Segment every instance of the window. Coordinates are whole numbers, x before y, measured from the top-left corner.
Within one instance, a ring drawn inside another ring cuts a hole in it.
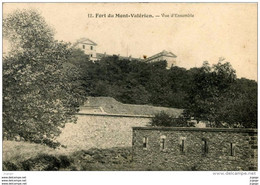
[[[143,149],[146,150],[147,150],[148,142],[148,137],[144,137],[143,140]]]
[[[166,135],[165,137],[164,135],[160,137],[160,150],[163,151],[167,148],[165,147],[166,139]]]
[[[203,153],[204,155],[208,154],[208,141],[206,139],[202,139],[203,145],[203,149],[202,147]]]
[[[90,49],[93,50],[93,46],[90,46]]]
[[[235,144],[231,143],[230,144],[230,156],[235,156]]]
[[[180,149],[181,153],[184,153],[185,151],[185,142],[186,138],[184,137],[180,137]]]
[[[91,57],[94,57],[92,56],[94,55],[90,54]]]
[[[184,152],[184,144],[185,140],[181,140],[181,152]]]
[[[85,49],[85,45],[81,46],[84,48],[82,49]]]

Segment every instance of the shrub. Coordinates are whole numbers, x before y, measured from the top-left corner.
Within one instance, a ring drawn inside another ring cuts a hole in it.
[[[45,154],[41,154],[37,156],[37,157],[26,160],[21,163],[24,171],[56,171],[60,169],[61,168],[65,168],[70,166],[71,164],[71,160],[66,156],[58,156],[58,157],[51,155]]]
[[[19,170],[18,166],[15,164],[9,161],[4,161],[3,164],[3,171],[15,171]]]
[[[189,127],[193,126],[188,121],[188,119],[183,116],[183,115],[177,118],[172,116],[168,114],[163,111],[157,114],[153,117],[150,123],[152,126],[156,126],[171,127]]]

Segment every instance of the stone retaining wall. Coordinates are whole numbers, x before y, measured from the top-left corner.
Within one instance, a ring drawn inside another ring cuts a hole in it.
[[[108,114],[87,114],[81,113],[77,115],[78,119],[76,124],[72,123],[68,123],[62,131],[62,132],[58,139],[59,142],[67,147],[68,150],[76,151],[77,150],[83,150],[91,148],[100,148],[123,147],[132,147],[132,127],[140,126],[147,126],[150,121],[151,117],[147,116],[137,115],[130,115]]]

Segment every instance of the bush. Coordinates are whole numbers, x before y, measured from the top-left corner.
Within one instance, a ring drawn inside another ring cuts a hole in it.
[[[58,156],[58,157],[46,154],[40,154],[40,155],[34,158],[32,158],[22,162],[22,166],[23,170],[28,171],[56,171],[62,169],[60,168],[65,168],[70,166],[71,164],[71,160],[66,156]]]
[[[190,127],[195,125],[191,125],[188,121],[188,119],[183,116],[176,118],[168,114],[163,111],[157,114],[153,117],[151,122],[149,123],[153,126],[157,126],[170,127]]]
[[[17,165],[9,161],[4,161],[3,164],[3,171],[17,171],[19,169]]]

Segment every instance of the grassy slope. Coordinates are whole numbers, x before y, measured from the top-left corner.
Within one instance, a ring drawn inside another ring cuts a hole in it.
[[[4,164],[8,163],[16,167],[8,170],[78,170],[146,170],[131,161],[132,157],[131,151],[131,147],[125,148],[96,149],[83,150],[79,151],[64,149],[55,150],[42,145],[24,142],[7,141],[3,141],[3,160]],[[183,111],[180,109],[173,109],[161,107],[156,107],[145,105],[137,105],[123,104],[112,98],[106,97],[99,97],[93,98],[90,98],[85,106],[102,106],[107,113],[122,114],[152,115],[156,112],[163,110],[177,116],[179,114]],[[67,166],[61,165],[65,160]],[[7,171],[9,166],[3,165],[5,168]],[[52,165],[45,165],[48,163],[55,163]],[[56,169],[55,165],[59,165]],[[68,160],[70,165],[67,165]],[[26,166],[26,169],[23,167]]]
[[[68,152],[65,150],[54,150],[49,148],[45,146],[34,144],[22,142],[4,141],[3,160],[3,171],[148,171],[175,170],[175,169],[162,166],[153,166],[153,164],[146,166],[141,165],[132,161],[132,147],[118,148],[100,149],[94,148],[86,150],[81,150],[72,152]]]
[[[109,97],[88,97],[88,101],[83,105],[86,106],[102,107],[106,113],[117,114],[121,114],[140,115],[153,115],[162,111],[163,111],[173,116],[179,116],[183,111],[183,109],[172,108],[162,107],[157,107],[148,105],[144,105],[124,104],[120,102],[119,102],[113,98]]]
[[[117,171],[121,170],[125,171],[130,170],[142,170],[135,165],[132,161],[131,147],[127,148],[96,149],[83,150],[77,151],[70,153],[65,150],[55,150],[45,146],[23,142],[7,141],[3,141],[3,169],[13,171],[27,170],[34,171],[43,171],[48,170],[52,171],[57,170],[62,170],[66,171],[68,170],[95,171]]]
[[[3,141],[3,154],[2,152],[3,157],[3,161],[17,161],[17,162],[29,159],[30,158],[34,157],[41,153],[52,154],[56,153],[54,149],[49,148],[49,147],[37,144],[30,143],[24,142],[7,141]]]

